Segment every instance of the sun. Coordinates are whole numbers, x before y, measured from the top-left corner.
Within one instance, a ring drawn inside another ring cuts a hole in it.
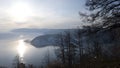
[[[18,48],[17,46],[18,53],[20,57],[23,57],[26,50],[26,48],[24,40],[18,40]]]
[[[29,17],[33,14],[32,8],[31,7],[28,3],[22,2],[18,1],[20,2],[15,2],[11,5],[13,6],[10,6],[7,12],[11,19],[16,22],[23,22],[27,21]]]

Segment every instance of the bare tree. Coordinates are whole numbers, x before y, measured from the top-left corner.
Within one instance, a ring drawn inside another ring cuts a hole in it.
[[[13,67],[15,68],[19,68],[21,66],[19,66],[21,62],[21,59],[18,54],[17,57],[16,55],[13,61]]]

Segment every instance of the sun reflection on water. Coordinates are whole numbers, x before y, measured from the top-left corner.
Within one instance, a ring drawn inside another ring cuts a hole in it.
[[[18,41],[18,45],[17,49],[18,53],[21,58],[24,57],[24,52],[25,54],[26,48],[25,43],[23,39],[19,40]]]

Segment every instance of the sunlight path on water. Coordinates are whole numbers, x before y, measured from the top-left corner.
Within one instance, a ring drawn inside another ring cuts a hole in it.
[[[19,40],[18,41],[18,45],[17,50],[20,57],[21,58],[25,57],[24,56],[24,52],[25,54],[26,48],[25,43],[23,39]]]

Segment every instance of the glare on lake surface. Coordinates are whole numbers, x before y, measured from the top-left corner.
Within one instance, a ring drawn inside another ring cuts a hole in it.
[[[18,53],[20,57],[24,57],[24,54],[26,50],[26,46],[24,40],[18,40],[18,48],[17,46]]]

